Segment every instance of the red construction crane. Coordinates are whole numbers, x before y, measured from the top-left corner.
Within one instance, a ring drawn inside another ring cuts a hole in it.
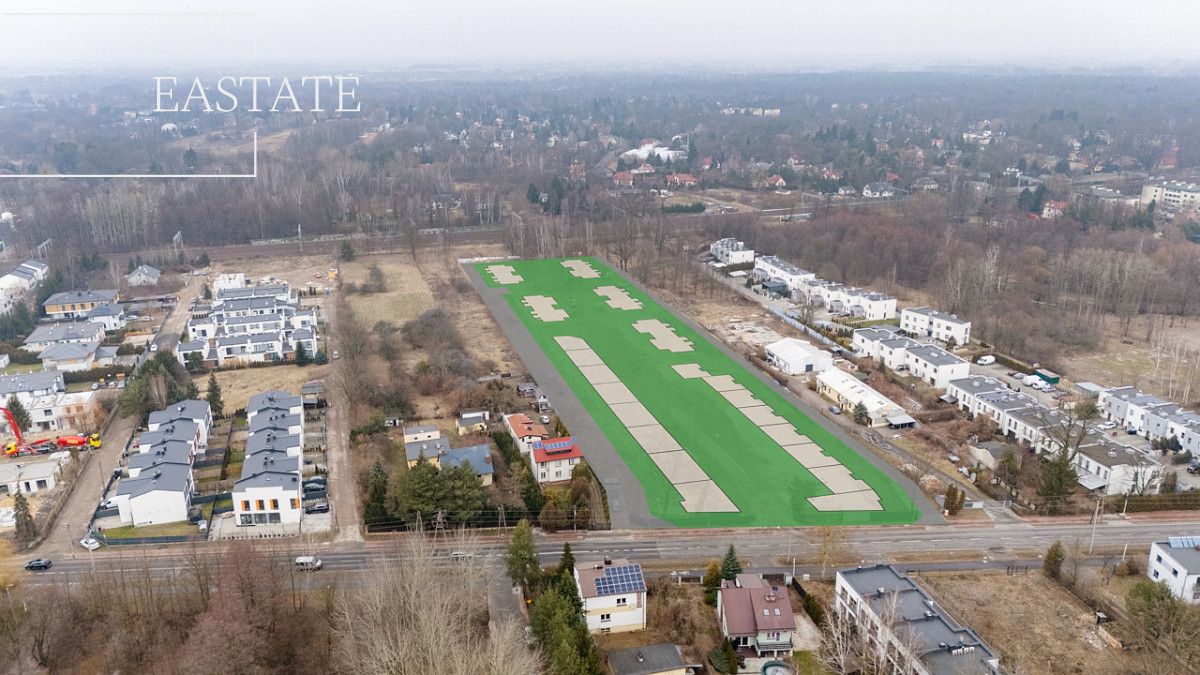
[[[5,450],[5,456],[15,456],[46,453],[56,448],[71,447],[90,447],[97,448],[101,446],[101,440],[98,433],[94,433],[89,436],[71,435],[58,437],[54,439],[48,438],[35,441],[31,443],[26,442],[22,433],[20,427],[11,411],[0,406],[0,410],[17,440],[6,445]]]

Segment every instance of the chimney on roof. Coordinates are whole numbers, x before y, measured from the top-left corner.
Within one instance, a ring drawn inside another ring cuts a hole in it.
[[[612,562],[611,558],[605,556],[604,561],[604,565],[607,566],[611,566]]]

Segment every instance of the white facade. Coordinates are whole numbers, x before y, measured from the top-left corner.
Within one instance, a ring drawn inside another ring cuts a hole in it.
[[[930,345],[925,345],[907,349],[906,362],[910,374],[937,389],[946,389],[951,381],[967,377],[970,373],[970,364],[964,360],[938,347]]]
[[[807,342],[793,338],[785,338],[765,346],[767,362],[787,375],[798,375],[806,373],[819,373],[832,367],[832,356],[828,351],[819,348]]]
[[[966,345],[970,339],[971,322],[952,314],[946,314],[927,307],[906,308],[900,312],[900,328],[906,332],[917,336],[930,338],[945,343],[952,343],[956,345]]]
[[[837,368],[831,368],[817,375],[818,390],[822,395],[840,405],[848,412],[860,403],[866,408],[872,426],[882,426],[887,424],[887,418],[904,414],[903,408],[853,376]]]
[[[575,569],[575,579],[588,629],[592,633],[608,633],[644,630],[646,626],[646,589],[640,566],[621,559],[592,564],[578,564]],[[602,579],[607,575],[616,574],[624,570],[636,570],[632,573],[642,582],[626,584],[623,590],[598,590],[597,579]]]
[[[1200,184],[1177,181],[1164,181],[1155,183],[1149,183],[1143,186],[1140,199],[1140,205],[1145,208],[1152,201],[1156,202],[1156,207],[1171,211],[1194,211],[1200,208]]]
[[[754,261],[754,270],[757,276],[761,279],[777,280],[786,283],[789,289],[794,292],[800,289],[804,282],[809,279],[815,278],[815,274],[774,256],[758,256]]]
[[[712,255],[721,263],[725,265],[736,265],[753,263],[755,258],[755,250],[746,247],[743,242],[732,238],[724,238],[712,243],[709,250]]]
[[[1148,556],[1147,575],[1151,580],[1165,584],[1173,595],[1190,604],[1200,603],[1200,586],[1197,582],[1200,578],[1200,551],[1197,547],[1200,543],[1200,537],[1171,537],[1168,541],[1152,542]]]

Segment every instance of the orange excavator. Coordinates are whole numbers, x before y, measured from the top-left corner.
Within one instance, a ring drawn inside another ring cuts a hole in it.
[[[16,439],[5,446],[4,454],[9,457],[26,455],[43,454],[59,449],[73,447],[80,447],[99,448],[102,443],[99,433],[94,433],[88,436],[76,435],[69,435],[26,442],[13,414],[6,408],[0,408],[6,420]]]

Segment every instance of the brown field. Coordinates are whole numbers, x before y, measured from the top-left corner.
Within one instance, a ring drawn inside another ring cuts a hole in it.
[[[386,320],[400,326],[436,305],[427,277],[420,265],[414,265],[410,256],[390,255],[360,256],[357,260],[343,264],[341,268],[341,282],[358,284],[367,280],[369,268],[377,264],[384,275],[387,288],[385,292],[369,294],[347,294],[346,298],[356,315],[366,320],[369,326],[377,320]]]
[[[250,396],[268,389],[277,389],[299,395],[301,386],[309,380],[324,379],[329,371],[329,365],[312,365],[301,367],[288,364],[278,366],[217,371],[216,376],[221,389],[224,408],[227,413],[243,408],[247,405]],[[207,396],[207,377],[197,377],[197,384],[201,389],[201,397]]]
[[[921,583],[930,593],[955,619],[972,627],[1001,656],[1003,668],[1017,672],[1099,674],[1131,672],[1126,657],[1106,644],[1098,634],[1093,612],[1056,583],[1046,578],[1036,569],[1025,575],[1009,576],[1002,572],[930,573],[921,575]]]

